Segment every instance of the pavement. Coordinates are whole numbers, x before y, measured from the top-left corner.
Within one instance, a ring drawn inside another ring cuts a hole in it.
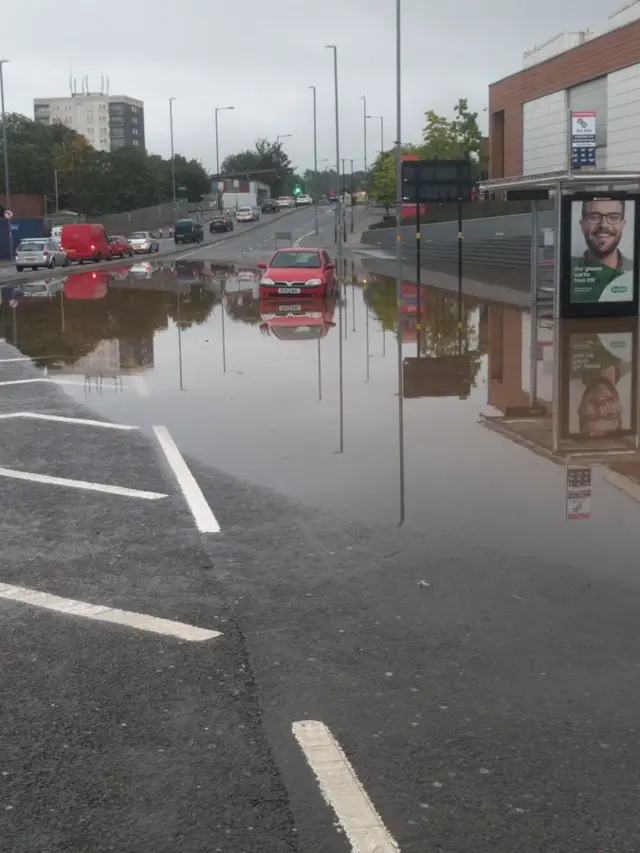
[[[235,293],[227,276],[226,307],[214,300],[206,313],[194,313],[207,281],[201,276],[178,301],[183,313],[130,276],[97,298],[21,303],[2,325],[17,346],[0,343],[0,525],[1,725],[0,797],[5,845],[13,853],[44,851],[346,853],[495,853],[636,851],[640,843],[635,794],[639,763],[637,614],[640,604],[635,538],[638,504],[594,474],[594,512],[589,522],[565,522],[564,469],[484,427],[480,414],[493,411],[521,344],[507,348],[524,321],[517,306],[495,309],[467,296],[468,346],[495,353],[496,316],[502,318],[505,378],[498,389],[496,362],[480,354],[474,387],[468,397],[398,399],[398,358],[414,353],[415,341],[387,342],[380,317],[394,283],[377,278],[368,290],[353,280],[368,276],[348,247],[352,276],[337,303],[323,308],[333,327],[303,307],[286,306],[286,326],[247,289]],[[195,250],[215,276],[227,262],[246,272],[274,249],[276,222],[259,231]],[[289,220],[292,239],[332,246],[332,211],[322,211],[319,234],[311,236],[314,211],[298,211]],[[459,316],[446,295],[426,289],[430,333],[445,347],[448,316]],[[120,368],[105,356],[85,368],[78,354],[92,333],[119,348]],[[34,344],[55,328],[58,352],[30,357]]]

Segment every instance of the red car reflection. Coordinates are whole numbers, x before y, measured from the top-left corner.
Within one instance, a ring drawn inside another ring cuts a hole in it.
[[[100,299],[106,296],[108,287],[108,283],[112,276],[110,271],[101,271],[91,272],[87,271],[69,276],[64,286],[64,294],[66,299]]]
[[[285,341],[320,339],[326,336],[331,328],[335,326],[333,320],[336,304],[334,299],[313,298],[302,303],[286,302],[260,299],[260,310],[262,322],[260,329],[263,334],[271,334],[280,340]]]
[[[264,270],[260,283],[260,296],[290,297],[331,296],[335,287],[335,266],[325,249],[306,248],[290,248],[277,250],[267,264],[258,264],[259,269]]]

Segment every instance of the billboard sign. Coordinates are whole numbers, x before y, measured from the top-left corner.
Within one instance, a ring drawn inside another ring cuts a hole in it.
[[[639,254],[636,249],[640,235],[640,196],[624,193],[614,193],[601,195],[582,193],[564,197],[562,215],[563,223],[561,293],[562,317],[583,317],[630,316],[638,314],[638,276]]]
[[[576,111],[571,113],[571,169],[578,170],[586,166],[594,168],[596,164],[596,111]]]

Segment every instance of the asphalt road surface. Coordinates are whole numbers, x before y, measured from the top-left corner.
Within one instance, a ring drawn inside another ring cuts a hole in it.
[[[550,419],[525,409],[529,318],[518,305],[466,296],[460,305],[444,290],[425,285],[418,310],[414,286],[403,288],[397,344],[395,284],[359,262],[350,248],[340,266],[340,299],[300,304],[259,301],[255,266],[275,248],[276,222],[255,232],[115,276],[101,287],[69,276],[61,293],[3,301],[0,353],[1,647],[0,780],[3,848],[15,853],[76,851],[268,853],[495,853],[636,851],[640,844],[635,792],[639,770],[637,613],[640,605],[636,539],[638,504],[633,437],[614,461],[593,451],[591,518],[568,522],[564,462],[551,446]],[[398,360],[416,355],[416,317],[423,318],[426,351],[435,357],[457,351],[459,315],[472,379],[466,393],[424,391],[398,398]],[[536,329],[538,397],[549,401],[556,346],[584,354],[583,329],[561,328],[557,337],[547,322]],[[313,238],[313,211],[298,211],[287,220],[294,240],[332,247],[332,213],[327,209]],[[638,365],[620,356],[617,385],[623,425],[630,422]],[[639,329],[628,324],[605,329],[598,340],[632,346]],[[576,390],[570,376],[559,393],[569,400],[571,439]]]

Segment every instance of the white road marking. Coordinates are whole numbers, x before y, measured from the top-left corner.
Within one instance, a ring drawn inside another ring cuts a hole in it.
[[[158,500],[168,497],[168,494],[133,489],[111,485],[53,476],[0,467],[0,476],[13,479],[56,486],[60,486],[104,493],[147,500]]]
[[[10,380],[0,381],[0,387],[4,387],[38,383],[44,383],[67,386],[82,387],[91,387],[91,383],[84,380],[69,380],[55,379],[44,377],[15,380]],[[100,389],[103,391],[119,391],[116,387],[107,386]]]
[[[154,426],[154,432],[169,464],[176,478],[199,531],[203,533],[215,533],[220,532],[220,526],[196,481],[183,458],[177,446],[173,440],[166,426]]]
[[[43,414],[27,412],[15,412],[17,413],[0,414],[0,419],[9,419],[18,418],[39,420],[73,424],[126,431],[137,430],[137,426],[132,425],[118,424],[88,419]]]
[[[75,616],[129,627],[144,631],[171,636],[191,642],[201,642],[221,636],[220,632],[200,628],[176,621],[108,607],[95,605],[21,587],[0,583],[0,598]]]
[[[137,394],[141,397],[150,397],[151,395],[150,390],[146,381],[145,377],[141,375],[135,375],[133,380],[134,384]]]
[[[315,236],[315,230],[307,233],[296,239],[292,245],[293,249],[299,247],[306,238],[313,236]]]
[[[31,357],[26,357],[16,357],[10,358],[0,359],[0,363],[11,363],[20,362],[31,361]]]
[[[293,723],[292,731],[318,781],[323,797],[333,810],[350,843],[353,853],[399,853],[399,847],[388,831],[375,809],[349,761],[328,728],[322,722],[307,720]]]

